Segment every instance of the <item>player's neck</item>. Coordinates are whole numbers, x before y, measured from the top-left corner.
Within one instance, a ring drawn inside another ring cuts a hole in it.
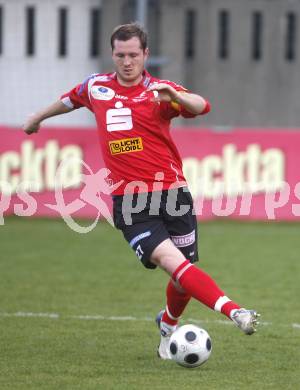
[[[117,74],[117,79],[118,83],[122,86],[129,87],[138,85],[142,80],[143,79],[143,75],[142,74],[135,79],[133,80],[127,81],[123,79]]]

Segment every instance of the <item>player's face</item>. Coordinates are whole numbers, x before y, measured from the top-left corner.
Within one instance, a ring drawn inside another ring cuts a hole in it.
[[[148,48],[144,51],[141,47],[140,38],[134,37],[126,41],[114,40],[114,48],[112,52],[112,57],[115,67],[117,74],[118,79],[121,84],[129,86],[138,84],[141,80],[145,62],[148,57]]]

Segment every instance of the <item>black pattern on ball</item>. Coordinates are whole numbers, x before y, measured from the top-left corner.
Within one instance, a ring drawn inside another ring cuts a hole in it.
[[[185,362],[189,364],[193,364],[197,363],[198,359],[199,361],[199,356],[197,354],[193,353],[186,355],[184,359]]]
[[[185,335],[186,340],[189,342],[193,342],[196,338],[197,337],[196,333],[192,331],[188,331]]]
[[[170,345],[170,352],[173,354],[171,355],[175,355],[177,352],[177,346],[175,342],[172,342]]]
[[[212,347],[211,340],[209,337],[206,342],[206,347],[208,351],[210,351]]]

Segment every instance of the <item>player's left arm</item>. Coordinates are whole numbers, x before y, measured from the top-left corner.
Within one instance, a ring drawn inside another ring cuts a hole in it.
[[[210,104],[206,99],[199,95],[185,91],[177,90],[169,84],[165,83],[156,83],[149,87],[149,90],[157,91],[157,96],[152,100],[160,102],[169,102],[176,107],[177,104],[182,107],[189,112],[194,115],[199,115],[204,114],[210,111]]]

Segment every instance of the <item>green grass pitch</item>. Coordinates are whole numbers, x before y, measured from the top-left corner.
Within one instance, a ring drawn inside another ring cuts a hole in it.
[[[80,235],[70,230],[62,220],[50,220],[6,218],[4,226],[0,226],[0,390],[67,390],[182,389],[186,390],[285,389],[300,389],[300,257],[299,245],[300,223],[260,223],[217,221],[200,224],[200,241],[201,267],[212,275],[230,297],[246,307],[258,310],[262,314],[260,330],[251,337],[245,335],[223,316],[213,312],[193,300],[182,319],[186,322],[194,320],[208,331],[212,338],[213,352],[208,362],[198,369],[185,369],[170,361],[160,361],[156,356],[158,333],[153,320],[156,314],[164,305],[164,291],[168,276],[161,271],[146,271],[140,264],[120,233],[105,223],[100,223],[90,234]]]

